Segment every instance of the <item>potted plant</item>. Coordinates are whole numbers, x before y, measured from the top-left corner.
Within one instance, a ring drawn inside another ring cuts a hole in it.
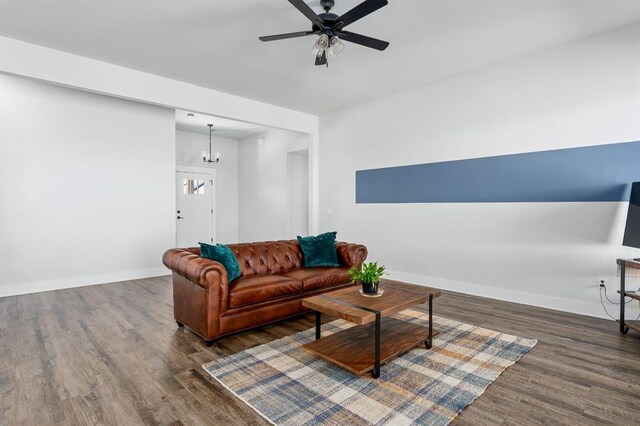
[[[349,271],[351,278],[351,282],[355,284],[360,280],[362,287],[362,291],[364,294],[373,295],[378,294],[379,288],[379,280],[385,273],[385,266],[378,266],[377,262],[373,262],[367,263],[363,262],[361,270],[353,266]]]

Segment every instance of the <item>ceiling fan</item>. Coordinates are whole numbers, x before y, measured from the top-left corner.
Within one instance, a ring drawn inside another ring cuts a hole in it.
[[[357,6],[340,16],[330,12],[335,4],[335,0],[320,0],[320,4],[326,13],[317,14],[302,0],[287,0],[311,21],[313,28],[309,31],[305,31],[258,37],[261,41],[265,42],[314,35],[319,36],[313,47],[312,52],[316,57],[315,65],[328,65],[328,59],[333,58],[345,48],[341,39],[350,42],[382,51],[389,46],[388,42],[344,30],[345,27],[387,5],[388,0],[365,0]]]

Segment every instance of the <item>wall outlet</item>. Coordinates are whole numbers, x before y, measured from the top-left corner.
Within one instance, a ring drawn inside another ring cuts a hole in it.
[[[381,258],[381,262],[385,263],[387,261],[388,255],[387,257],[387,252],[382,252]]]
[[[598,278],[596,282],[596,283],[598,289],[605,288],[606,290],[607,286],[607,282],[605,278]]]

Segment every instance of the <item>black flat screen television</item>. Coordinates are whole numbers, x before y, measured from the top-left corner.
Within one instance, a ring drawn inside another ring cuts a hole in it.
[[[640,182],[634,182],[632,186],[626,224],[623,241],[623,245],[631,247],[640,248]]]

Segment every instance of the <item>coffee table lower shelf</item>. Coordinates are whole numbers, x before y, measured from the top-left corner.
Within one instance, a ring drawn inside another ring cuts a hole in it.
[[[358,325],[303,345],[304,349],[356,375],[361,375],[374,370],[375,360],[374,348],[375,342],[375,336],[374,323],[363,325]],[[381,319],[380,336],[380,363],[384,364],[398,356],[420,345],[424,345],[428,338],[429,331],[427,327],[413,324],[391,317]],[[440,334],[434,330],[433,337]]]

